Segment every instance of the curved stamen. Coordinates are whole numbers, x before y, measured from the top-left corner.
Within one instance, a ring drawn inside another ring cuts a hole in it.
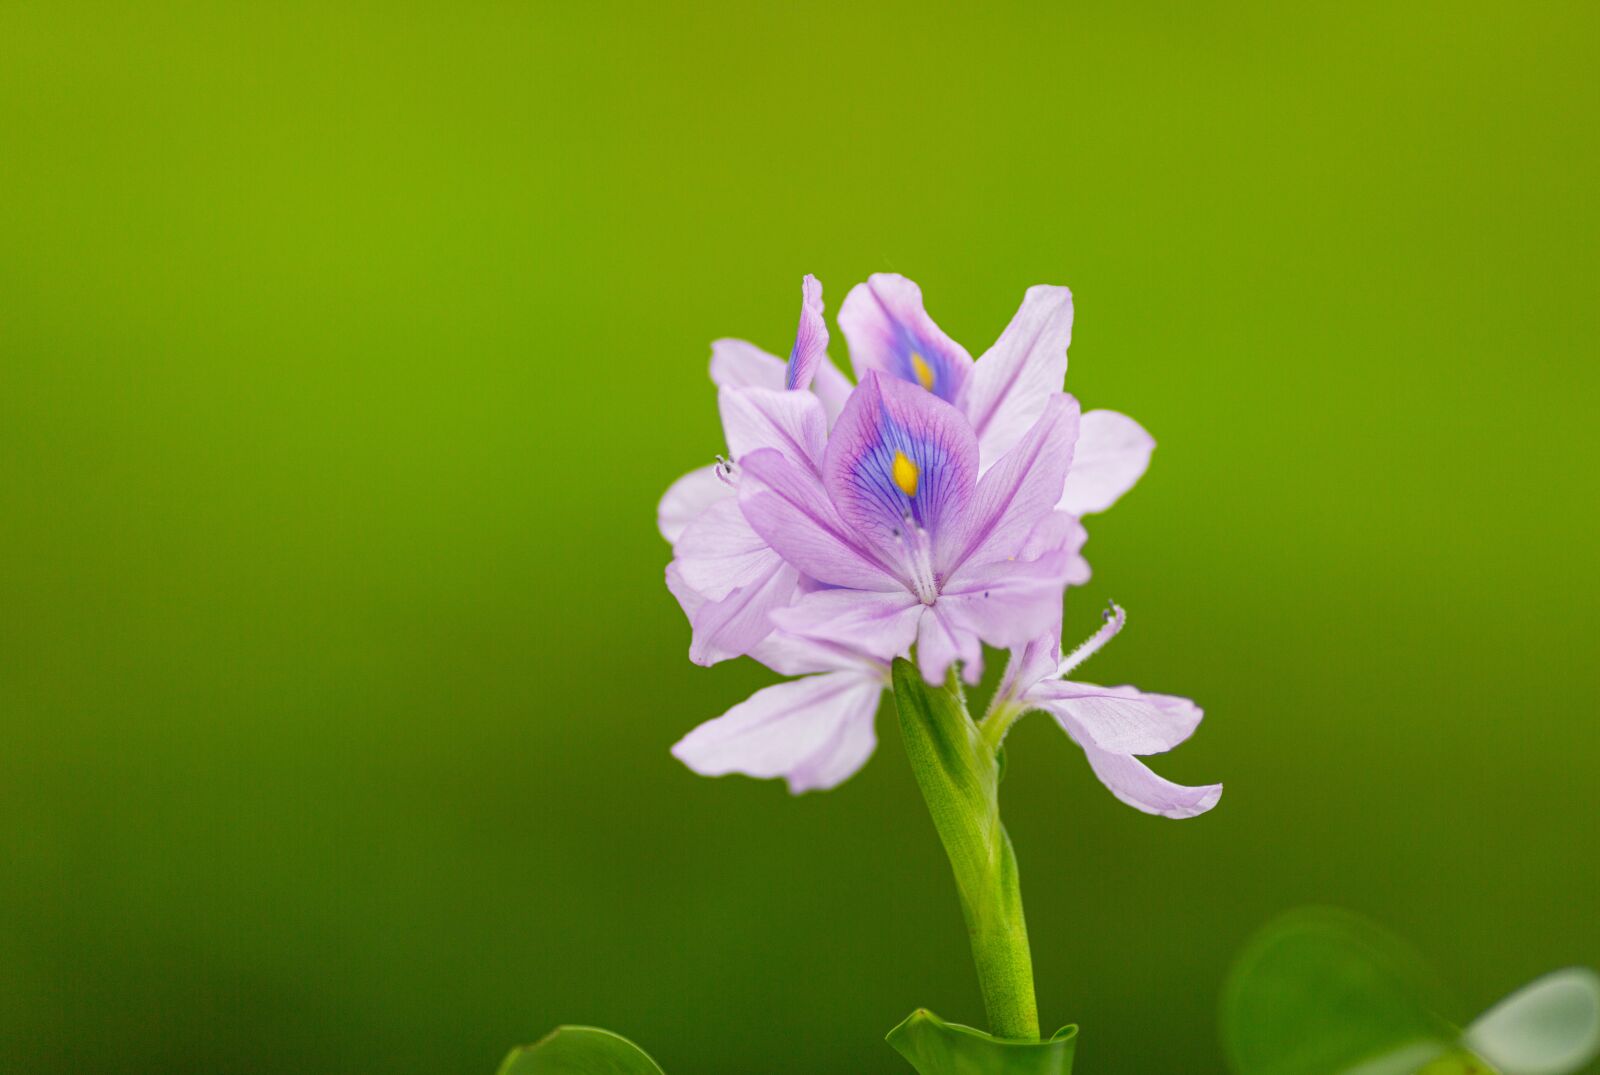
[[[1066,676],[1103,647],[1124,627],[1126,618],[1124,611],[1113,602],[1108,602],[1108,608],[1103,612],[1104,624],[1096,633],[1063,658],[1057,670],[1057,676]]]

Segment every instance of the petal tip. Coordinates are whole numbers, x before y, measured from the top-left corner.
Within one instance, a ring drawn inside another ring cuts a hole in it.
[[[1179,820],[1193,818],[1208,812],[1219,803],[1224,785],[1219,784],[1199,786],[1191,790],[1201,793],[1190,802],[1163,811],[1162,816]]]

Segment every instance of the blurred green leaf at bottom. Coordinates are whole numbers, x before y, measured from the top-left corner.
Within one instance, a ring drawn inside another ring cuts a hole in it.
[[[1294,912],[1266,925],[1249,943],[1232,970],[1223,1001],[1222,1034],[1234,1070],[1241,1075],[1572,1075],[1600,1054],[1600,975],[1585,967],[1570,967],[1545,975],[1508,996],[1461,1031],[1438,1013],[1446,1008],[1424,962],[1403,943],[1372,924],[1342,911],[1310,909]]]
[[[578,1026],[558,1027],[537,1043],[513,1049],[499,1069],[499,1075],[662,1075],[661,1070],[649,1056],[626,1039],[603,1029]]]
[[[1078,1027],[1070,1025],[1061,1029],[1048,1041],[1030,1042],[999,1039],[970,1027],[945,1022],[929,1011],[919,1009],[888,1034],[887,1041],[923,1075],[1071,1075]]]
[[[1460,1032],[1436,1013],[1443,1009],[1437,984],[1423,960],[1399,940],[1354,915],[1329,909],[1309,909],[1290,913],[1263,928],[1237,959],[1223,997],[1222,1034],[1234,1070],[1242,1075],[1409,1075],[1435,1062],[1447,1064]]]

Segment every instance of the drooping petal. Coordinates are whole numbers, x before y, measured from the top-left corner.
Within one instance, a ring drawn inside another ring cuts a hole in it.
[[[692,520],[716,502],[733,497],[735,492],[732,486],[718,475],[716,463],[689,472],[672,483],[658,504],[658,529],[667,541],[675,543]]]
[[[1049,398],[1063,389],[1073,320],[1073,302],[1067,287],[1042,285],[1029,288],[1017,313],[996,342],[975,364],[965,408],[979,439],[981,468],[987,468],[1020,440],[1043,413]]]
[[[976,685],[981,678],[983,668],[981,639],[962,619],[951,604],[942,599],[936,605],[926,608],[918,624],[917,641],[917,663],[924,680],[931,684],[938,684],[943,681],[952,662],[961,661],[963,677],[969,684]]]
[[[823,464],[823,480],[840,517],[884,557],[895,563],[905,555],[909,523],[915,523],[934,543],[936,557],[941,535],[953,531],[968,510],[976,479],[977,447],[969,423],[952,406],[914,386],[870,372],[852,395],[829,438]]]
[[[748,653],[773,631],[772,614],[792,601],[799,582],[799,573],[790,565],[781,562],[767,578],[733,590],[720,600],[706,601],[691,617],[693,632],[689,657],[695,664],[710,665]]]
[[[919,286],[899,274],[876,274],[850,291],[837,314],[840,327],[846,337],[858,383],[872,370],[923,387],[948,402],[961,407],[973,363],[966,350],[947,336],[925,312]]]
[[[793,680],[763,689],[722,715],[697,727],[671,748],[673,755],[696,772],[711,777],[735,772],[759,778],[785,777],[793,793],[833,787],[858,771],[875,749],[874,719],[883,684],[871,677],[854,672],[835,672]]]
[[[812,592],[773,614],[774,623],[786,632],[827,642],[884,661],[906,654],[917,635],[918,622],[926,607],[913,595],[902,589],[886,592],[835,589]]]
[[[784,387],[790,390],[804,390],[810,388],[826,350],[829,337],[825,322],[821,283],[812,275],[808,274],[804,277],[802,288],[802,304],[796,338],[786,367]]]
[[[683,532],[674,548],[675,564],[687,584],[710,601],[720,600],[734,589],[762,584],[782,563],[782,558],[748,523],[736,500],[721,500],[701,513]]]
[[[1077,445],[1059,505],[1060,509],[1078,515],[1106,510],[1136,483],[1148,466],[1156,442],[1135,420],[1117,412],[1106,410],[1093,410],[1082,415]]]
[[[1107,687],[1050,678],[1031,687],[1026,697],[1033,704],[1050,712],[1075,740],[1115,754],[1148,755],[1166,752],[1189,738],[1202,720],[1203,712],[1191,699],[1144,692],[1130,686]]]
[[[1144,812],[1175,819],[1190,818],[1206,812],[1216,805],[1222,792],[1222,784],[1190,787],[1179,785],[1160,777],[1133,756],[1106,752],[1090,744],[1080,743],[1096,776],[1119,800]]]
[[[1057,550],[1031,561],[1005,560],[982,565],[968,564],[944,586],[936,604],[949,621],[993,646],[1004,648],[1023,646],[1038,636],[1059,630],[1066,573],[1073,560],[1068,553]]]
[[[752,388],[722,388],[718,395],[719,408],[730,453],[737,462],[749,453],[765,448],[777,449],[796,461],[814,467],[820,462],[827,437],[827,421],[821,401],[810,392]]]
[[[1071,461],[1078,428],[1079,409],[1075,398],[1059,393],[1048,401],[1044,413],[1023,438],[980,478],[970,509],[961,514],[947,541],[940,545],[939,570],[954,575],[967,563],[983,564],[1015,555],[1036,525],[1056,506]]]
[[[903,590],[903,585],[873,551],[863,546],[849,531],[816,474],[775,450],[765,449],[752,453],[743,460],[738,502],[752,528],[788,561],[810,577],[828,585],[880,591]]]
[[[710,368],[711,379],[719,388],[732,387],[756,387],[780,390],[784,388],[786,365],[783,360],[749,342],[734,338],[726,338],[713,341]]]

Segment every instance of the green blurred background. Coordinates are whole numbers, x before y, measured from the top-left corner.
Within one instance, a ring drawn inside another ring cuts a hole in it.
[[[780,784],[692,776],[666,753],[670,742],[773,678],[750,663],[694,668],[652,520],[659,491],[722,447],[705,366],[714,336],[788,348],[805,271],[823,279],[830,310],[870,271],[912,275],[944,329],[981,354],[1033,282],[1070,283],[1079,315],[1068,385],[1085,403],[1134,413],[1162,445],[1143,484],[1090,529],[1094,582],[1068,599],[1068,635],[1088,634],[1108,597],[1129,608],[1131,627],[1092,667],[1093,678],[1195,696],[1210,714],[1196,739],[1156,766],[1175,780],[1227,782],[1220,808],[1193,822],[1150,819],[1114,802],[1058,730],[1036,717],[1015,732],[1004,802],[1022,865],[1045,1022],[1081,1021],[1084,1073],[1218,1072],[1215,1005],[1228,960],[1253,928],[1286,906],[1325,901],[1367,913],[1419,944],[1458,989],[1461,1018],[1555,965],[1600,962],[1597,485],[1600,8],[1592,3],[1044,6],[814,5],[84,5],[8,2],[0,13],[0,1069],[33,1072],[489,1072],[507,1047],[562,1021],[600,1023],[639,1039],[672,1072],[900,1072],[881,1035],[915,1006],[982,1021],[953,887],[886,713],[878,757],[839,791],[791,799]]]

